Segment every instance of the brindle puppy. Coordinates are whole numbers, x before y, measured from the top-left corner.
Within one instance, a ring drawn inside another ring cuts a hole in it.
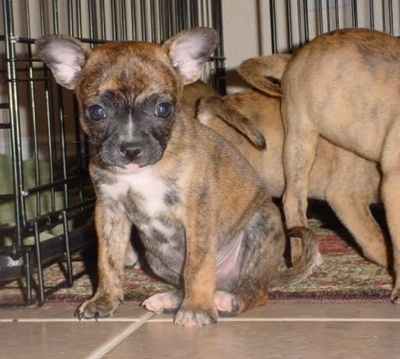
[[[161,45],[142,42],[122,42],[106,43],[91,50],[73,38],[50,36],[40,39],[37,43],[39,55],[52,71],[58,83],[75,91],[79,105],[81,125],[93,145],[90,173],[97,195],[95,218],[99,249],[99,285],[94,296],[79,307],[76,313],[79,318],[103,317],[113,313],[123,298],[124,259],[132,224],[136,225],[145,248],[147,261],[156,274],[180,288],[177,292],[158,294],[146,300],[143,305],[154,312],[175,311],[175,323],[187,326],[215,323],[219,314],[234,315],[265,303],[269,286],[276,275],[278,266],[282,260],[285,238],[281,217],[278,209],[272,202],[265,184],[243,156],[221,137],[198,121],[182,100],[184,86],[198,80],[205,62],[213,51],[217,42],[216,31],[206,28],[198,28],[182,32]],[[311,248],[308,260],[304,263],[303,274],[307,275],[313,262],[312,257],[317,244],[313,237],[308,231],[304,235]]]

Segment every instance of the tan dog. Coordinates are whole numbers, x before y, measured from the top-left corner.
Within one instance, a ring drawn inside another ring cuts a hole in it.
[[[320,36],[299,50],[286,66],[281,82],[282,94],[282,113],[286,131],[283,162],[286,181],[286,188],[284,196],[284,209],[288,226],[306,224],[305,217],[311,170],[318,155],[318,143],[321,136],[334,144],[377,164],[382,174],[380,193],[385,209],[393,246],[394,272],[396,279],[391,297],[392,301],[400,304],[400,223],[399,219],[400,205],[400,108],[399,104],[400,86],[400,39],[373,30],[353,29],[335,31]],[[374,236],[358,237],[358,241],[368,256],[383,265],[387,265],[387,254],[382,237],[377,232]],[[347,211],[347,220],[352,221],[360,227],[365,226],[365,221],[360,223],[354,211]],[[353,199],[359,188],[355,185],[349,185],[348,191]],[[342,197],[344,207],[352,205],[351,201]],[[369,212],[363,209],[368,217]]]
[[[308,184],[308,197],[321,200],[327,201],[337,216],[350,232],[360,246],[365,256],[376,264],[386,267],[392,259],[381,228],[375,220],[370,209],[371,204],[382,202],[380,191],[382,177],[378,166],[375,162],[367,160],[328,141],[319,136],[315,159],[311,169]],[[255,92],[252,96],[257,98],[251,101],[235,96],[226,100],[245,116],[252,116],[251,118],[271,144],[264,155],[252,149],[251,157],[262,157],[265,164],[264,177],[273,196],[282,197],[284,189],[283,156],[283,145],[284,131],[279,110],[278,99],[271,98],[281,96],[280,81],[286,65],[292,56],[285,54],[281,55],[263,56],[246,60],[239,66],[238,71],[245,80],[259,90],[267,94],[265,97]],[[295,223],[302,223],[307,221],[305,207],[301,212],[297,208],[287,207],[285,215]],[[301,248],[292,248],[297,256],[301,253]],[[273,164],[272,172],[280,174],[272,176],[269,164]],[[247,105],[235,106],[234,101]],[[237,95],[242,98],[250,95]],[[258,109],[254,117],[254,108]]]
[[[285,238],[279,211],[272,202],[266,186],[252,167],[228,142],[195,119],[193,110],[186,105],[182,87],[199,79],[205,61],[213,51],[217,43],[216,32],[208,27],[183,31],[162,45],[141,42],[107,43],[90,50],[77,40],[67,37],[44,37],[37,42],[39,55],[50,68],[59,84],[75,90],[80,110],[80,121],[93,146],[90,173],[97,197],[95,220],[99,243],[99,285],[93,298],[83,303],[75,313],[80,318],[97,318],[112,314],[123,299],[124,260],[132,224],[136,226],[145,249],[147,261],[155,274],[178,287],[178,291],[153,295],[142,304],[155,313],[175,311],[175,323],[187,326],[213,324],[220,315],[235,315],[266,302],[269,285],[276,276],[277,268],[282,260]],[[303,264],[303,275],[308,275],[316,243],[311,233],[302,231],[310,247],[309,258]]]
[[[382,266],[386,266],[388,262],[381,260],[387,256],[387,250],[384,244],[384,236],[380,227],[371,214],[369,205],[380,202],[379,189],[381,178],[376,163],[364,159],[321,138],[318,140],[317,154],[311,170],[308,186],[308,197],[321,200],[327,201],[338,217],[357,241],[367,258]],[[206,98],[201,101],[199,113],[199,120],[229,140],[249,161],[265,181],[271,196],[281,198],[284,192],[285,182],[283,163],[284,130],[280,110],[280,99],[263,94],[257,91],[250,90],[245,92],[224,96],[222,106],[219,98]],[[267,139],[267,151],[260,151],[240,133],[226,123],[226,105],[230,108],[229,112],[232,119],[232,110],[237,110],[237,120],[242,116],[250,120],[257,126]],[[305,212],[299,220],[307,216]],[[320,264],[322,260],[318,260],[315,264]],[[271,83],[269,88],[273,87],[275,83]],[[225,119],[223,123],[219,118]],[[256,78],[261,78],[259,73]]]

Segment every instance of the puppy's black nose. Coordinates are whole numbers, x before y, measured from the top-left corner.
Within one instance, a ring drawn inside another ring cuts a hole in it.
[[[126,157],[129,161],[133,161],[137,159],[142,153],[142,149],[136,145],[132,143],[123,143],[120,148],[120,150],[124,157]]]

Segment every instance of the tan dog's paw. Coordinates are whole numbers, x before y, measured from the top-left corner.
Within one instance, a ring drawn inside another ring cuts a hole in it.
[[[182,325],[186,327],[195,326],[203,326],[217,323],[218,315],[212,311],[206,311],[201,309],[195,310],[188,309],[184,308],[180,308],[175,316],[174,321],[175,324]]]
[[[74,313],[74,316],[81,320],[82,318],[87,319],[96,319],[112,315],[122,302],[122,297],[121,299],[117,298],[113,299],[108,296],[97,296],[83,303],[78,307]]]
[[[238,300],[236,296],[228,292],[222,291],[216,291],[213,296],[213,302],[221,316],[234,316],[239,310],[239,305]]]
[[[167,292],[153,295],[144,301],[141,305],[145,307],[146,310],[151,311],[157,314],[166,313],[175,313],[178,309],[182,301],[182,292],[174,292],[170,291],[172,292]]]

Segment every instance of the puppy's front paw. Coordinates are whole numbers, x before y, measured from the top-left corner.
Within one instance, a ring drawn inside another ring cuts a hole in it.
[[[86,319],[96,319],[106,317],[112,315],[118,307],[122,303],[122,299],[113,299],[106,296],[99,296],[91,299],[83,303],[75,310],[74,315],[76,317],[80,320],[83,318]]]
[[[154,295],[145,300],[142,304],[146,309],[153,312],[157,314],[166,313],[175,313],[178,309],[182,301],[182,292],[172,291],[171,292],[167,292]]]
[[[213,324],[217,322],[218,318],[217,311],[213,310],[208,311],[199,309],[197,310],[186,309],[181,307],[176,314],[174,320],[174,324],[182,325],[187,327],[194,326],[203,326]]]

